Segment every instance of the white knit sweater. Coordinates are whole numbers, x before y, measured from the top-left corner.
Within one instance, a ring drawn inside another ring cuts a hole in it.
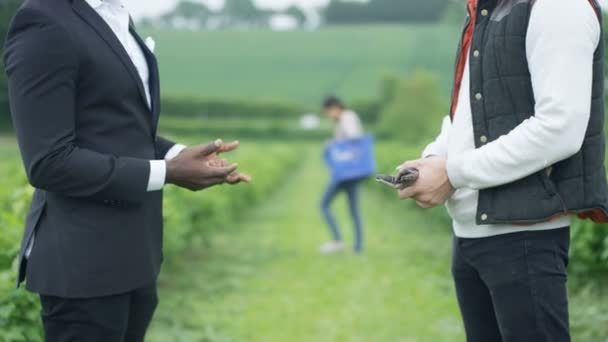
[[[424,150],[423,156],[436,155],[447,158],[449,179],[457,190],[447,204],[448,210],[452,218],[455,235],[465,238],[477,238],[529,230],[553,229],[568,226],[571,219],[565,218],[528,227],[506,225],[480,226],[476,224],[478,196],[478,190],[499,186],[524,178],[571,156],[580,150],[589,120],[591,104],[593,56],[600,40],[600,27],[596,12],[587,0],[537,0],[532,10],[526,42],[527,56],[536,103],[535,115],[522,123],[508,134],[475,150],[470,94],[470,81],[468,60],[466,65],[454,121],[446,117],[443,123],[440,136]]]

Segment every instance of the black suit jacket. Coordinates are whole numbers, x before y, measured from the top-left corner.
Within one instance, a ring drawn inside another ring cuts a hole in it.
[[[6,42],[5,61],[8,78],[11,109],[23,160],[29,180],[36,189],[28,217],[20,256],[19,283],[26,277],[28,289],[40,294],[69,298],[85,298],[117,294],[154,283],[158,276],[162,259],[162,192],[147,192],[151,159],[162,159],[174,143],[157,136],[156,131],[160,108],[158,68],[155,58],[135,33],[149,63],[152,110],[148,107],[142,81],[124,48],[102,18],[83,0],[26,0],[12,21]],[[35,231],[35,244],[29,260],[25,260],[24,252]]]

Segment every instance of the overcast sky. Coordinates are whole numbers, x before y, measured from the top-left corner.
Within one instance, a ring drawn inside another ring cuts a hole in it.
[[[124,0],[129,7],[132,14],[135,18],[140,18],[143,16],[147,16],[160,14],[172,8],[179,0]],[[329,1],[327,0],[255,0],[258,5],[263,7],[278,8],[283,8],[292,4],[298,4],[304,7],[313,7],[325,4]],[[205,2],[212,7],[222,6],[223,0],[198,0],[202,2]]]

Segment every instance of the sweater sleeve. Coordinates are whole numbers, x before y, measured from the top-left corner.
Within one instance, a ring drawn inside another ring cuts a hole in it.
[[[593,57],[600,40],[600,26],[596,12],[587,0],[537,0],[532,11],[526,40],[527,56],[536,103],[535,115],[523,122],[508,134],[482,147],[460,155],[448,156],[448,173],[451,183],[457,188],[485,189],[510,183],[523,178],[548,167],[577,153],[581,148],[589,121],[592,95],[593,65]]]

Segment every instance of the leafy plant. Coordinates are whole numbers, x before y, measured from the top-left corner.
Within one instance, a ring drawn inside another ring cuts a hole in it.
[[[4,53],[4,40],[6,36],[9,24],[12,16],[15,12],[21,2],[17,0],[0,0],[0,131],[5,130],[9,127],[10,122],[8,100],[8,92],[3,59],[2,57]]]
[[[572,226],[571,259],[571,264],[570,269],[579,276],[587,279],[591,277],[604,276],[608,276],[608,225],[604,224],[597,224],[591,221],[576,220]]]
[[[441,95],[439,82],[433,73],[422,71],[417,71],[410,77],[404,79],[391,77],[387,78],[384,82],[382,96],[383,109],[380,115],[378,131],[381,135],[394,138],[405,144],[419,145],[428,143],[438,132],[442,118],[447,114],[448,103]]]
[[[253,146],[238,153],[235,157],[243,168],[253,175],[255,184],[243,185],[238,188],[222,187],[196,194],[175,188],[166,189],[164,215],[165,224],[164,245],[165,258],[169,263],[173,256],[182,251],[194,240],[203,239],[214,230],[225,227],[239,217],[241,212],[263,199],[275,190],[277,182],[299,162],[297,148],[281,146]],[[16,289],[17,258],[23,231],[23,225],[33,190],[27,183],[19,161],[16,157],[4,160],[0,167],[3,176],[0,180],[0,342],[18,342],[41,341],[42,337],[39,314],[40,310],[37,297],[21,289]],[[259,160],[281,160],[281,163],[264,163]]]

